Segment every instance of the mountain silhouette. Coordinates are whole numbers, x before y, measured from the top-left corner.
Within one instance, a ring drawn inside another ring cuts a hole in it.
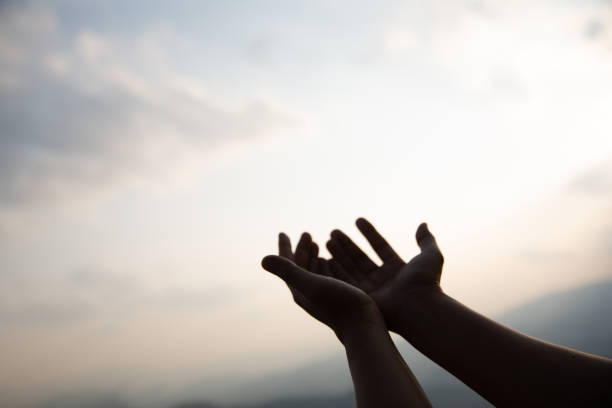
[[[612,314],[612,280],[544,296],[513,309],[495,318],[499,322],[523,333],[543,340],[589,353],[612,358],[612,326],[609,322]],[[355,407],[351,388],[350,376],[344,353],[340,351],[335,355],[293,370],[270,375],[241,385],[240,389],[235,389],[233,397],[244,403],[223,405],[235,407],[249,406],[260,408],[284,407],[288,408],[309,407],[328,407],[327,402],[333,400],[336,407]],[[491,407],[488,402],[443,369],[422,355],[402,339],[394,337],[400,351],[421,383],[433,405],[437,407]],[[253,403],[266,400],[271,402]]]
[[[193,385],[184,394],[184,401],[191,401],[172,405],[172,408],[354,408],[355,404],[347,362],[343,352],[340,348],[337,353],[328,357],[292,370],[265,376],[257,380],[241,382],[224,386],[219,394],[208,393],[216,387],[204,384]],[[544,296],[498,316],[496,320],[523,333],[550,342],[612,359],[612,325],[609,320],[612,313],[612,280],[575,289]],[[417,377],[435,407],[491,407],[491,405],[457,379],[423,356],[402,339],[395,338],[398,348]],[[41,408],[79,407],[84,408],[142,408],[124,403],[116,395],[109,396],[62,398],[43,404]],[[207,394],[200,402],[194,396],[199,387],[200,395]],[[214,384],[222,384],[221,379]]]

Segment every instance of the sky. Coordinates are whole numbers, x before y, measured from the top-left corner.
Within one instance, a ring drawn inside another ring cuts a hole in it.
[[[293,305],[286,287],[259,267],[260,258],[275,251],[277,232],[286,231],[296,243],[301,231],[309,231],[322,248],[331,230],[340,227],[365,246],[353,223],[357,217],[367,216],[407,260],[417,252],[413,231],[426,220],[445,254],[444,291],[482,313],[493,316],[538,296],[612,278],[612,2],[599,0],[344,1],[269,1],[56,1],[42,2],[0,2],[0,328],[0,402],[14,406],[33,406],[56,395],[99,390],[134,396],[155,390],[161,397],[203,380],[255,376],[300,365],[340,348],[332,333]]]

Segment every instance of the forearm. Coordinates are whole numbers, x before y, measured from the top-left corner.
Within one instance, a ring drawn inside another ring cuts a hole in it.
[[[429,401],[412,373],[402,358],[389,335],[386,327],[381,319],[381,323],[366,324],[353,327],[342,335],[341,340],[344,344],[355,391],[356,400],[358,408],[383,407],[430,407]]]
[[[610,385],[612,381],[612,361],[547,343],[524,335],[497,323],[475,312],[441,292],[433,290],[410,293],[391,327],[424,354],[497,406],[520,406],[539,405],[574,406],[599,404],[610,400]]]

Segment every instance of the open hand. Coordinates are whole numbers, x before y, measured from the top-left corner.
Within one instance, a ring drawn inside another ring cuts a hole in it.
[[[361,218],[356,221],[357,227],[365,237],[382,261],[382,265],[378,265],[367,256],[346,234],[339,230],[332,231],[331,238],[327,243],[327,247],[333,257],[342,267],[345,274],[338,277],[370,295],[384,315],[387,324],[392,331],[399,314],[400,306],[405,298],[417,291],[440,291],[440,279],[444,260],[434,237],[429,231],[425,222],[419,226],[416,233],[416,240],[422,252],[406,263],[366,219]]]
[[[268,271],[280,277],[289,287],[296,303],[312,316],[333,329],[341,342],[346,331],[359,327],[372,324],[384,326],[383,318],[371,297],[358,287],[350,284],[336,277],[346,278],[350,276],[339,263],[318,257],[318,248],[307,233],[303,234],[294,254],[292,253],[289,238],[282,232],[279,236],[279,252],[281,256],[268,255],[262,261],[262,266]]]

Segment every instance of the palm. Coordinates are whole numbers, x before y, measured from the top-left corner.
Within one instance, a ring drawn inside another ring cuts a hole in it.
[[[294,288],[291,288],[296,303],[312,316],[335,330],[346,325],[349,320],[354,320],[350,317],[355,316],[355,321],[363,309],[371,308],[372,299],[361,289],[334,278],[330,277],[325,277],[324,279],[320,279],[318,287],[311,293],[305,294]]]
[[[380,266],[375,263],[347,236],[342,232],[338,230],[333,231],[327,246],[334,259],[340,263],[346,273],[337,277],[361,289],[372,297],[385,316],[389,320],[394,311],[405,296],[409,296],[412,291],[429,288],[439,288],[443,259],[434,238],[428,230],[425,224],[421,225],[417,231],[417,240],[422,252],[407,263],[402,260],[386,241],[366,219],[359,219],[356,224],[383,262]]]
[[[341,266],[337,262],[328,260],[318,257],[318,247],[307,233],[303,234],[296,248],[295,255],[291,249],[291,245],[288,237],[281,233],[279,237],[279,256],[295,262],[293,267],[298,269],[297,274],[308,283],[304,285],[296,285],[286,280],[296,303],[314,318],[329,326],[341,337],[342,330],[349,326],[365,319],[380,317],[380,313],[377,309],[373,299],[359,287],[336,278],[335,276],[344,273]]]

